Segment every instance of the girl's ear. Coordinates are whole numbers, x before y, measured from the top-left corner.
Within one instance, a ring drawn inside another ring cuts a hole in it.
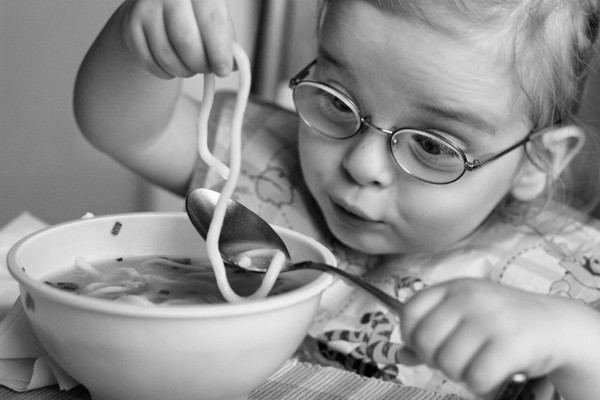
[[[524,163],[516,178],[511,192],[514,198],[523,201],[529,201],[541,194],[549,181],[556,179],[568,165],[585,143],[585,134],[582,129],[574,125],[556,127],[534,134],[535,136],[527,146],[527,152],[528,158]]]

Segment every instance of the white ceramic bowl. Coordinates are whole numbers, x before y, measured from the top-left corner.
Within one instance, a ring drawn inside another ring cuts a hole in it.
[[[68,222],[53,226],[28,236],[13,246],[8,255],[9,270],[19,283],[21,296],[26,313],[39,339],[56,362],[90,391],[93,400],[140,399],[228,399],[245,398],[289,358],[303,339],[315,314],[322,292],[334,280],[331,276],[312,271],[302,271],[306,283],[298,289],[277,296],[235,304],[153,307],[114,303],[105,300],[80,296],[53,288],[43,282],[44,278],[73,264],[75,257],[82,256],[91,262],[120,257],[148,255],[201,256],[206,248],[184,213],[134,213],[96,217]],[[289,248],[294,260],[314,260],[335,264],[334,257],[325,247],[311,239],[287,229],[277,228]]]

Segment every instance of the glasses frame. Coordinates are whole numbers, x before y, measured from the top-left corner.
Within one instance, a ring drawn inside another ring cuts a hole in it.
[[[534,132],[533,130],[528,133],[526,137],[498,152],[479,159],[469,161],[463,151],[451,141],[443,136],[432,131],[408,127],[396,129],[388,129],[382,128],[370,122],[370,116],[364,116],[356,104],[355,101],[338,89],[328,84],[314,80],[306,79],[310,72],[310,69],[317,63],[317,59],[314,59],[306,66],[290,79],[289,86],[293,91],[300,85],[304,84],[315,86],[342,98],[347,105],[351,106],[353,112],[359,117],[355,131],[345,137],[340,138],[331,136],[319,131],[324,136],[337,140],[343,140],[348,139],[356,135],[366,127],[372,128],[380,132],[390,135],[389,146],[392,157],[398,166],[409,175],[426,183],[441,185],[453,183],[458,180],[468,171],[474,171],[524,145],[545,132],[543,131]],[[422,133],[426,136],[432,136],[444,142],[461,156],[464,168],[460,175],[451,180],[440,182],[428,180],[415,175],[400,163],[392,152],[394,136],[409,131]],[[308,126],[312,126],[299,112],[298,114]]]

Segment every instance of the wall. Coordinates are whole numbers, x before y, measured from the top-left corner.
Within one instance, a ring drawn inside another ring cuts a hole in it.
[[[2,0],[0,9],[0,225],[24,210],[28,210],[49,222],[77,218],[87,211],[98,213],[134,210],[137,206],[137,180],[91,149],[77,132],[71,109],[71,95],[74,77],[80,60],[95,34],[118,2],[114,1]]]

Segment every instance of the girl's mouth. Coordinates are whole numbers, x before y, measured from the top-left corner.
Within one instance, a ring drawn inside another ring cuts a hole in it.
[[[367,225],[372,227],[375,223],[376,225],[383,224],[383,221],[374,219],[365,214],[363,211],[345,204],[338,202],[333,199],[330,199],[333,211],[338,219],[351,226],[356,227],[365,228]]]

